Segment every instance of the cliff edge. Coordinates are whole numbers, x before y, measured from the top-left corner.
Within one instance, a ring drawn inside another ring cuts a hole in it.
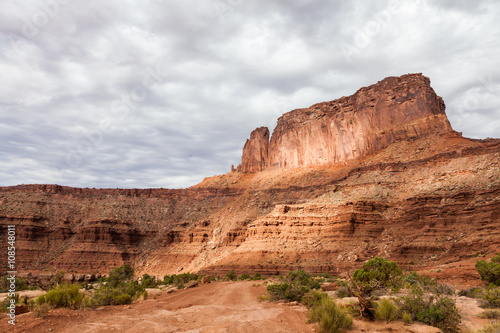
[[[317,104],[305,109],[299,109],[286,113],[278,119],[278,123],[269,141],[269,129],[262,127],[253,131],[243,150],[242,161],[242,171],[247,173],[258,172],[268,169],[276,169],[283,170],[292,168],[341,163],[363,157],[387,147],[392,143],[402,140],[412,140],[430,135],[451,132],[452,128],[445,114],[445,105],[441,97],[437,95],[430,85],[430,79],[420,74],[410,74],[399,77],[389,77],[373,85],[359,89],[354,95],[327,102]]]

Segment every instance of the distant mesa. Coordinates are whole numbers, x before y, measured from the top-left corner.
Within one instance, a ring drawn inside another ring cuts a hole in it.
[[[253,173],[271,169],[287,170],[292,168],[341,163],[360,158],[387,147],[392,143],[402,140],[412,140],[434,134],[440,134],[453,131],[445,113],[445,105],[441,97],[437,95],[430,85],[430,79],[420,74],[410,74],[397,77],[389,77],[373,85],[359,89],[354,95],[327,102],[316,104],[308,108],[290,111],[279,118],[277,126],[271,136],[268,128],[260,127],[252,132],[243,149],[241,171],[245,173]]]

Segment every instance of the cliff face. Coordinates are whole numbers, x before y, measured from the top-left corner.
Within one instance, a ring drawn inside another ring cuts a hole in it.
[[[269,143],[265,140],[265,136],[254,133],[245,145],[242,158],[243,172],[257,172],[266,169],[285,169],[334,163],[341,163],[363,157],[386,147],[392,143],[402,140],[414,139],[432,134],[444,133],[453,131],[445,114],[445,104],[430,86],[430,79],[420,74],[412,74],[399,77],[389,77],[371,86],[359,89],[354,95],[329,102],[316,104],[307,109],[300,109],[289,112],[280,117]],[[264,133],[266,129],[260,128],[256,133]],[[256,147],[251,150],[246,147]]]
[[[16,225],[16,264],[20,274],[63,271],[77,274],[104,273],[124,263],[131,263],[139,274],[146,273],[159,276],[188,271],[200,271],[211,274],[224,274],[231,270],[274,274],[300,268],[315,272],[327,271],[336,274],[359,267],[364,260],[377,256],[393,260],[410,269],[436,275],[437,266],[442,274],[461,279],[480,281],[474,265],[478,255],[489,257],[500,251],[500,139],[476,140],[466,139],[451,129],[444,113],[444,106],[429,86],[428,79],[419,74],[397,78],[389,78],[342,99],[287,113],[281,118],[271,140],[267,128],[256,129],[244,146],[242,171],[209,178],[187,190],[163,190],[78,189],[51,185],[0,187],[0,235],[6,235],[7,225]],[[5,267],[7,258],[0,255],[0,266]],[[0,242],[0,251],[6,252],[6,242]],[[315,147],[324,147],[321,157]]]
[[[246,141],[243,149],[242,166],[242,171],[246,173],[249,172],[258,172],[263,171],[266,167],[267,159],[268,155],[269,139],[269,131],[267,127],[261,127],[254,130],[251,134],[250,139]]]

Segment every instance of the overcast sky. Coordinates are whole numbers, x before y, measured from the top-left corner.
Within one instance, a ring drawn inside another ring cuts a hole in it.
[[[454,129],[474,138],[500,137],[500,5],[498,1],[432,0],[422,1],[362,1],[182,0],[79,1],[75,0],[3,0],[0,6],[0,186],[37,183],[47,183],[81,187],[144,188],[154,187],[177,188],[192,186],[208,176],[225,173],[240,162],[242,147],[253,129],[260,126],[275,127],[278,116],[291,110],[353,94],[358,89],[391,76],[421,72],[430,78],[433,87],[446,103],[448,116]]]

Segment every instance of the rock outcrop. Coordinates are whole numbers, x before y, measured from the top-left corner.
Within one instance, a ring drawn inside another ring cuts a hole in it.
[[[371,86],[359,89],[354,95],[327,102],[316,104],[307,109],[300,109],[289,112],[280,117],[270,140],[266,140],[268,133],[267,128],[260,128],[254,131],[245,145],[242,158],[243,172],[257,172],[266,169],[286,169],[334,163],[341,163],[363,157],[387,147],[392,143],[402,140],[412,140],[432,134],[446,133],[453,130],[445,114],[445,106],[443,100],[432,89],[428,78],[420,74],[410,74],[399,77],[389,77]]]
[[[500,251],[500,139],[474,140],[465,138],[452,130],[445,115],[442,101],[429,86],[429,80],[421,75],[410,75],[399,78],[388,78],[349,97],[288,113],[281,118],[270,140],[267,128],[258,128],[244,147],[242,171],[211,177],[187,190],[82,189],[48,185],[30,185],[0,188],[0,235],[6,235],[7,225],[16,225],[16,268],[20,274],[53,274],[60,271],[82,277],[86,274],[106,274],[114,267],[127,263],[134,265],[138,274],[147,273],[161,277],[166,274],[199,271],[211,274],[224,274],[231,270],[268,275],[303,268],[313,272],[328,272],[336,274],[359,267],[367,259],[378,256],[397,261],[401,265],[413,270],[480,282],[473,265],[479,255],[488,258]],[[0,256],[0,267],[6,267],[8,257]],[[0,252],[7,253],[6,242],[0,242]]]
[[[242,162],[242,171],[246,173],[251,172],[258,172],[263,171],[266,167],[268,157],[269,137],[270,133],[268,127],[261,127],[254,130],[251,134],[250,139],[246,141],[243,149]]]

